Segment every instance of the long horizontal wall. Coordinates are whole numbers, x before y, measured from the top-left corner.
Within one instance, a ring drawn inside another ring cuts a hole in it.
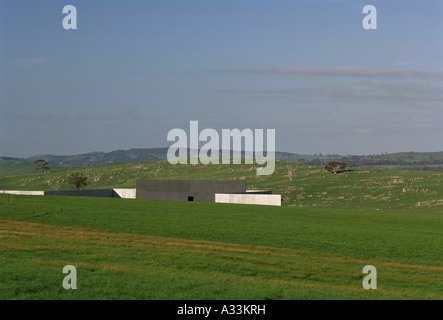
[[[11,190],[0,190],[0,194],[5,194],[22,195],[44,195],[45,192],[43,191],[29,191]]]
[[[18,195],[48,195],[71,196],[107,197],[124,198],[136,198],[136,189],[114,188],[116,189],[100,189],[78,190],[47,191],[31,191],[9,190],[0,190],[0,193]],[[251,204],[281,206],[281,195],[271,195],[269,191],[252,190],[245,193],[235,193],[231,194],[225,193],[215,193],[215,202],[224,203]]]
[[[215,202],[224,203],[248,204],[264,205],[268,205],[281,206],[281,195],[263,194],[227,194],[215,193]]]
[[[75,190],[70,190],[48,191],[31,191],[9,190],[0,190],[0,194],[2,193],[6,194],[23,195],[47,195],[70,196],[78,196],[101,197],[129,198],[136,198],[136,189],[129,189],[117,188],[113,189],[111,188],[109,189],[97,189]]]
[[[45,195],[49,195],[68,196],[99,197],[112,197],[113,195],[113,189],[87,189],[85,190],[69,190],[49,191],[45,191]]]
[[[97,189],[75,190],[49,191],[45,191],[45,195],[73,196],[101,197],[105,197],[128,198],[135,198],[135,189],[120,189],[122,188],[116,189],[111,188],[109,189]]]

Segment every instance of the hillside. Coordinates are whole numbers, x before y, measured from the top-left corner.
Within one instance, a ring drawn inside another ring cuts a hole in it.
[[[31,172],[37,170],[33,162],[34,160],[43,159],[48,162],[51,170],[56,170],[70,168],[95,166],[108,164],[145,162],[165,160],[166,156],[167,148],[153,148],[151,149],[141,149],[119,150],[108,152],[94,152],[76,155],[36,155],[25,159],[21,158],[5,157],[0,157],[0,174],[16,173],[23,172]]]
[[[48,196],[11,196],[0,194],[0,228],[2,232],[0,270],[5,287],[0,293],[2,299],[227,299],[293,300],[297,299],[442,299],[442,244],[443,188],[441,172],[394,171],[377,169],[352,168],[335,175],[320,167],[291,162],[277,161],[274,175],[257,177],[255,165],[172,165],[165,161],[105,165],[55,171],[0,175],[0,189],[44,190],[71,189],[66,180],[70,173],[80,172],[88,176],[89,188],[125,187],[134,189],[137,179],[245,179],[248,189],[269,189],[283,197],[282,207],[131,199]],[[81,290],[64,290],[61,284],[61,271],[66,264],[75,265],[80,275]],[[366,265],[376,265],[379,278],[377,290],[362,290],[362,268]]]
[[[443,205],[443,172],[433,172],[394,171],[375,169],[353,168],[336,175],[327,172],[321,167],[309,166],[292,162],[277,161],[275,172],[269,176],[257,176],[255,165],[171,165],[166,161],[119,164],[55,171],[5,175],[0,175],[0,190],[64,190],[73,188],[67,182],[67,176],[74,172],[80,172],[88,176],[88,188],[108,188],[112,187],[127,188],[134,188],[138,179],[246,179],[247,189],[260,189],[271,190],[276,194],[282,194],[282,206],[370,209],[380,211],[391,210],[399,210],[404,211],[415,210],[442,211]]]
[[[0,174],[7,174],[31,172],[35,171],[34,160],[43,159],[48,162],[51,170],[105,165],[106,164],[139,163],[137,162],[153,162],[165,160],[168,148],[138,148],[140,149],[118,150],[110,152],[94,152],[76,155],[37,155],[27,158],[0,157]],[[296,162],[309,165],[318,166],[323,166],[328,162],[332,160],[336,160],[347,163],[349,167],[360,167],[399,170],[430,171],[443,172],[443,151],[441,152],[407,152],[376,155],[349,155],[345,156],[336,154],[332,155],[325,155],[321,154],[307,155],[284,152],[276,152],[275,156],[277,161]]]

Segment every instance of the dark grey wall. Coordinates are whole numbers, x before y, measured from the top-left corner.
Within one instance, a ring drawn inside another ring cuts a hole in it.
[[[243,180],[137,180],[136,185],[136,198],[145,199],[167,200],[188,201],[188,197],[194,197],[194,201],[209,202],[215,202],[215,193],[241,193],[246,191],[246,182]]]
[[[45,191],[44,194],[47,195],[71,196],[81,196],[102,197],[113,197],[113,189],[87,189],[85,190],[72,190],[50,191]]]

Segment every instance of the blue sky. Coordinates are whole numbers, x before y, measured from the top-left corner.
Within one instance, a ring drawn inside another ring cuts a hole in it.
[[[386,152],[443,150],[443,0],[339,1],[266,0],[94,1],[40,1],[0,0],[0,156],[28,157],[37,154],[67,154],[135,148],[168,147],[167,134],[173,128],[189,129],[190,120],[198,120],[200,129],[276,129],[276,150],[306,154],[377,154]],[[377,30],[364,30],[362,8],[368,3],[377,7]],[[64,30],[62,8],[69,4],[77,8],[78,30]]]

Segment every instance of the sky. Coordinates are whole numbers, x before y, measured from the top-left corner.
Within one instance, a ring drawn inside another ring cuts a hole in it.
[[[388,1],[330,0],[175,0],[146,1],[84,0],[0,0],[0,156],[27,157],[39,154],[71,155],[96,151],[107,152],[120,149],[168,147],[167,134],[171,129],[180,128],[189,132],[190,121],[199,121],[199,129],[275,129],[276,150],[302,154],[326,154],[363,155],[409,151],[428,152],[443,151],[443,0],[392,0]],[[65,5],[74,5],[77,12],[77,29],[64,30],[62,21],[67,15],[62,12]],[[376,6],[377,29],[363,29],[362,20],[368,15],[361,11],[367,5]]]

